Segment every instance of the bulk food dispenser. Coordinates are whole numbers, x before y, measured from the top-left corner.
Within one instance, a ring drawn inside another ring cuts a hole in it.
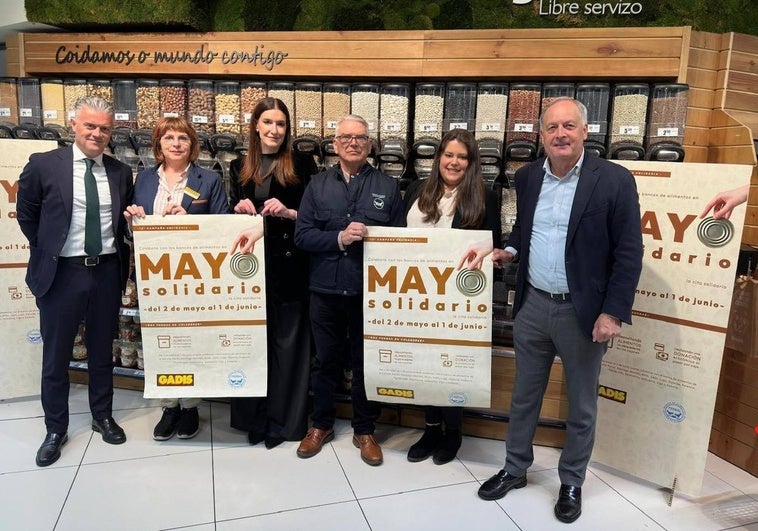
[[[33,78],[19,78],[17,83],[18,89],[18,108],[19,124],[32,124],[38,127],[42,125],[42,111],[39,79]]]
[[[208,170],[215,171],[221,176],[222,172],[215,157],[215,155],[210,137],[207,133],[201,131],[198,132],[199,152],[198,158],[195,163],[200,167]]]
[[[583,83],[576,86],[576,99],[585,105],[587,109],[588,130],[587,137],[584,144],[585,150],[601,158],[605,158],[607,153],[608,114],[609,106],[610,85],[605,83]]]
[[[137,122],[137,128],[152,130],[155,126],[160,114],[160,96],[159,81],[150,79],[138,79],[136,84]]]
[[[323,114],[322,112],[323,133],[321,145],[322,165],[326,168],[330,167],[338,162],[338,158],[335,153],[333,143],[338,121],[350,113],[351,98],[350,93],[350,85],[343,83],[325,83],[323,89]]]
[[[152,130],[146,129],[140,129],[132,132],[130,136],[132,144],[139,157],[138,170],[154,167],[157,163],[152,150]]]
[[[4,77],[0,79],[0,122],[6,126],[18,125],[18,102],[17,83],[15,78]]]
[[[114,128],[126,128],[133,130],[137,128],[137,103],[136,84],[134,80],[117,80],[113,82],[114,104]]]
[[[290,117],[294,120],[295,114],[295,86],[293,82],[279,81],[274,81],[269,83],[268,88],[268,97],[279,99],[286,105],[290,113]],[[294,135],[295,124],[293,122],[291,125]]]
[[[508,104],[508,114],[506,123],[505,154],[506,160],[516,160],[529,161],[535,158],[537,151],[541,89],[540,83],[518,83],[510,85]]]
[[[62,79],[42,78],[40,84],[43,125],[47,127],[52,126],[56,126],[63,129],[66,125],[64,92]]]
[[[216,132],[229,134],[236,137],[241,134],[240,119],[241,102],[240,89],[240,83],[233,81],[219,81],[215,83],[215,114]]]
[[[688,102],[688,84],[667,83],[653,85],[650,107],[650,112],[646,143],[646,160],[680,162],[684,160],[683,142]]]
[[[351,88],[351,114],[360,116],[365,119],[368,125],[367,131],[372,140],[372,148],[368,160],[369,163],[375,166],[377,165],[376,154],[379,144],[380,97],[380,86],[377,84],[361,83],[363,84],[353,84]]]
[[[312,155],[316,163],[320,163],[321,154],[322,116],[322,85],[318,83],[296,83],[295,88],[295,101],[294,110],[290,106],[290,114],[294,113],[293,142],[293,149]]]
[[[133,129],[125,127],[116,127],[112,132],[110,142],[112,152],[117,159],[131,167],[134,176],[139,171],[141,159],[134,147],[131,137],[133,133]],[[116,97],[114,92],[114,98]]]
[[[380,147],[377,156],[377,163],[380,170],[391,177],[400,178],[404,175],[408,156],[409,85],[404,83],[389,83],[381,85],[379,127],[379,137]]]
[[[188,107],[187,100],[187,87],[185,81],[169,79],[170,80],[161,80],[159,86],[159,104],[161,117],[170,117],[174,118],[187,116]]]
[[[241,84],[240,93],[240,115],[241,133],[245,142],[247,142],[249,133],[250,125],[254,109],[259,102],[267,96],[267,87],[265,82],[246,81]]]
[[[494,183],[502,176],[503,166],[503,142],[505,133],[508,98],[508,83],[480,83],[477,88],[475,135],[479,147],[483,178],[490,183]]]
[[[616,84],[613,90],[612,113],[611,117],[609,158],[623,160],[642,160],[644,156],[643,141],[645,131],[649,92],[649,86],[645,84]]]
[[[414,105],[414,143],[412,147],[412,156],[414,172],[417,178],[424,179],[430,177],[434,157],[442,135],[445,97],[445,87],[443,83],[425,83],[416,85]]]
[[[237,158],[236,146],[237,146],[236,136],[229,133],[218,133],[210,137],[210,141],[211,147],[215,155],[215,159],[217,164],[216,171],[220,171],[221,178],[228,196],[230,189],[230,163]]]
[[[203,132],[209,135],[215,134],[216,130],[215,115],[215,94],[213,81],[207,80],[192,80],[188,82],[188,118],[198,132]]]
[[[87,95],[100,98],[112,105],[113,103],[113,93],[111,81],[107,79],[89,79],[87,82]]]
[[[70,128],[70,119],[74,118],[75,109],[75,105],[78,99],[87,96],[87,81],[84,79],[64,79],[64,96],[66,125]]]

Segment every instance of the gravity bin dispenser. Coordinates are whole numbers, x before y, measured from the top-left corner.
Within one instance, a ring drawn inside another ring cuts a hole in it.
[[[216,164],[211,168],[220,173],[223,184],[228,196],[231,184],[230,177],[230,165],[238,156],[236,148],[237,144],[235,135],[228,133],[218,133],[210,137],[210,143],[215,156]]]
[[[540,83],[517,83],[510,85],[508,104],[508,115],[506,124],[505,155],[505,160],[531,161],[536,157],[538,140],[541,87]]]
[[[477,90],[475,136],[479,147],[483,178],[491,187],[498,183],[502,184],[503,166],[503,146],[506,124],[506,118],[508,99],[508,85],[504,83],[479,83]]]
[[[295,87],[294,122],[294,130],[293,149],[300,152],[310,154],[318,166],[321,164],[321,144],[323,127],[322,122],[322,83],[297,83]],[[293,113],[292,107],[289,113]]]
[[[423,179],[428,178],[431,174],[434,157],[442,135],[444,107],[444,83],[424,83],[416,85],[414,105],[414,142],[411,153],[414,171],[416,178]]]
[[[409,85],[401,82],[381,85],[379,131],[380,148],[377,157],[377,163],[380,170],[389,176],[400,179],[404,176],[408,157],[409,92]]]
[[[587,123],[588,129],[587,138],[584,144],[585,150],[601,158],[605,158],[607,154],[607,149],[608,117],[609,107],[610,85],[605,83],[583,83],[576,86],[576,99],[585,105],[588,116]]]
[[[645,155],[643,144],[646,126],[646,118],[649,94],[649,86],[645,84],[616,84],[613,90],[612,114],[611,123],[609,158],[621,160],[643,160]]]
[[[154,155],[152,147],[152,130],[142,129],[131,132],[130,137],[134,148],[139,156],[138,171],[145,168],[149,168],[155,166],[157,162]]]
[[[322,115],[323,131],[321,146],[322,163],[324,168],[328,168],[338,163],[338,158],[334,150],[334,138],[336,134],[337,125],[340,119],[350,114],[350,85],[345,83],[325,83],[323,86],[323,111]]]
[[[351,114],[359,116],[365,119],[368,125],[367,131],[371,141],[372,147],[367,162],[376,168],[378,166],[377,157],[377,151],[379,146],[380,96],[380,87],[378,84],[366,83],[351,84]]]
[[[132,141],[133,130],[125,127],[116,127],[112,132],[110,141],[111,149],[114,155],[118,160],[127,165],[132,169],[132,173],[136,176],[140,166],[140,157],[136,150]]]
[[[683,142],[688,102],[688,94],[689,88],[687,84],[667,83],[653,85],[646,142],[646,159],[656,161],[682,162],[684,158]]]

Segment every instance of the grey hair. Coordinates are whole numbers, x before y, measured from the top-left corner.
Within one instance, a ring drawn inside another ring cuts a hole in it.
[[[337,124],[336,131],[339,131],[343,122],[351,121],[361,123],[368,132],[369,127],[368,123],[362,116],[350,114],[345,116],[339,120]]]
[[[79,98],[75,103],[74,110],[74,115],[76,116],[81,108],[87,107],[97,112],[103,112],[107,113],[113,117],[114,115],[114,107],[101,97],[89,96]]]
[[[540,116],[539,121],[540,129],[544,128],[544,117],[548,109],[557,103],[563,101],[568,101],[573,102],[579,112],[580,116],[581,126],[588,124],[588,111],[585,105],[581,102],[573,98],[564,96],[556,98],[547,105],[543,110]]]

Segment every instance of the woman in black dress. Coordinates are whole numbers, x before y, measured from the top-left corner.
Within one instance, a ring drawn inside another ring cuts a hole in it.
[[[312,156],[293,152],[291,141],[291,119],[286,105],[279,99],[265,98],[256,105],[251,120],[247,156],[231,164],[230,203],[237,214],[264,215],[266,278],[268,356],[268,391],[266,397],[231,398],[231,426],[247,432],[250,445],[265,441],[266,448],[272,448],[287,440],[300,440],[306,434],[308,388],[311,352],[311,342],[308,312],[308,270],[307,255],[295,247],[294,234],[297,211],[308,180],[317,170]]]

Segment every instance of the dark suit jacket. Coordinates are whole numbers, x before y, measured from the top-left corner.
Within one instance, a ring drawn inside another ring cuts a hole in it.
[[[226,192],[219,176],[216,172],[200,168],[193,163],[188,170],[186,188],[198,193],[199,197],[195,198],[185,193],[182,198],[181,205],[188,214],[228,214],[228,204]],[[143,207],[147,215],[154,214],[153,209],[154,202],[158,189],[159,178],[158,173],[159,165],[141,171],[137,176],[135,183],[133,204]]]
[[[643,255],[639,203],[635,180],[627,169],[586,152],[570,215],[565,252],[566,271],[570,293],[583,331],[591,336],[595,321],[601,313],[605,313],[631,324],[631,310],[642,266]],[[508,244],[519,252],[521,266],[517,278],[516,294],[514,302],[514,318],[523,302],[534,216],[544,174],[543,157],[516,171],[517,217]]]
[[[73,204],[73,151],[71,146],[48,152],[33,154],[20,175],[17,199],[17,217],[20,227],[30,244],[30,256],[26,276],[27,285],[36,297],[43,297],[52,284],[57,270],[58,258],[67,238],[71,220]],[[129,250],[124,240],[127,225],[123,215],[126,206],[131,204],[133,192],[133,179],[131,169],[126,165],[104,154],[103,161],[110,186],[114,234],[121,267],[122,290],[126,283],[129,267]]]
[[[479,229],[492,231],[493,237],[493,247],[500,247],[501,235],[501,221],[497,198],[493,191],[488,190],[485,197],[485,214],[481,225]],[[424,180],[417,179],[411,183],[405,193],[404,199],[405,217],[416,200],[420,192],[420,187]],[[451,228],[460,229],[460,216],[457,209],[453,217]]]
[[[308,254],[296,247],[294,241],[295,221],[266,215],[264,219],[265,239],[267,296],[277,302],[288,302],[304,298],[308,293]],[[318,171],[313,157],[309,154],[293,152],[295,173],[301,182],[288,186],[282,186],[275,178],[271,179],[268,198],[278,198],[286,208],[298,210],[307,184],[310,180],[311,175]],[[230,191],[230,205],[232,209],[242,199],[250,199],[256,206],[257,211],[262,207],[256,201],[256,185],[252,181],[243,186],[238,182],[244,159],[239,158],[231,162],[230,171],[231,182]]]

